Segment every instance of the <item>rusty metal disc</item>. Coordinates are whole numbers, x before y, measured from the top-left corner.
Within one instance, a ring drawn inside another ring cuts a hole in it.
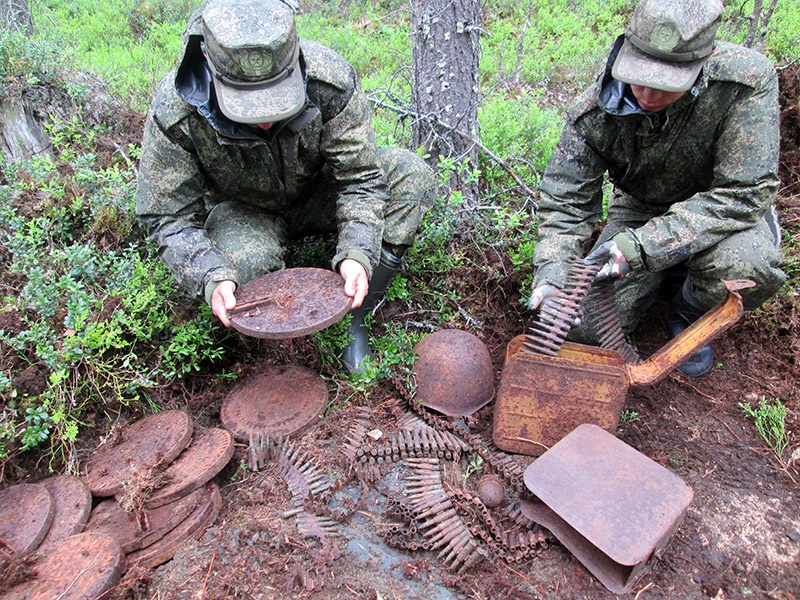
[[[36,577],[15,587],[3,596],[3,600],[84,600],[90,598],[98,598],[117,584],[126,567],[125,557],[116,541],[108,535],[99,533],[81,533],[56,541],[49,550],[44,559],[33,566]]]
[[[193,512],[175,528],[155,543],[143,549],[130,553],[127,558],[130,565],[145,568],[153,568],[171,559],[182,545],[209,527],[217,519],[222,503],[219,487],[211,481],[199,490],[205,495]]]
[[[55,512],[55,503],[53,497],[44,486],[37,484],[19,484],[0,490],[0,541],[4,542],[14,551],[21,554],[27,553],[38,548],[52,524]]]
[[[236,293],[237,306],[228,313],[232,324],[239,332],[258,338],[283,339],[303,336],[322,330],[340,320],[350,309],[352,299],[344,293],[342,276],[333,271],[316,268],[293,268],[268,273],[241,286]]]
[[[220,417],[223,425],[239,440],[248,441],[254,436],[285,436],[300,430],[315,420],[327,406],[328,394],[326,383],[319,374],[307,368],[294,365],[281,365],[271,367],[239,384],[228,394],[223,402]]]
[[[55,513],[53,521],[46,536],[42,542],[41,547],[44,548],[59,540],[81,532],[84,525],[88,520],[92,506],[92,496],[88,487],[79,477],[68,475],[60,475],[43,480],[39,483],[49,491],[54,500]]]
[[[164,486],[154,491],[145,504],[145,508],[154,509],[183,497],[207,483],[227,465],[234,453],[234,440],[230,432],[221,428],[195,430],[190,444],[166,470],[163,474],[167,482]]]
[[[144,417],[125,428],[122,432],[122,441],[108,448],[102,448],[85,464],[83,478],[93,495],[101,497],[113,496],[123,491],[124,482],[134,480],[138,471],[161,464],[166,468],[183,450],[188,444],[192,436],[193,424],[191,417],[185,412],[180,410],[169,410]]]
[[[116,538],[125,554],[146,547],[157,541],[177,526],[194,511],[204,496],[203,490],[197,490],[175,501],[155,509],[130,512],[124,510],[115,499],[107,499],[97,505],[92,512],[86,527],[86,531],[98,531]]]

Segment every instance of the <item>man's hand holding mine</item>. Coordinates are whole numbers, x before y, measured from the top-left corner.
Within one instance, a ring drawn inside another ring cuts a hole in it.
[[[231,323],[227,312],[231,310],[236,306],[236,300],[234,294],[236,287],[235,281],[229,280],[224,280],[219,283],[212,293],[210,304],[213,313],[222,323],[226,327],[230,327]]]
[[[339,271],[344,280],[344,292],[348,296],[354,299],[351,308],[357,308],[361,306],[369,290],[369,281],[366,270],[359,262],[353,259],[344,259],[339,266]]]

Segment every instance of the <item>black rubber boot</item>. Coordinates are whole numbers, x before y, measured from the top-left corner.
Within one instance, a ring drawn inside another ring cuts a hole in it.
[[[366,317],[377,305],[382,298],[389,284],[400,268],[402,260],[383,247],[381,251],[380,261],[373,272],[369,285],[369,291],[362,304],[359,308],[349,311],[352,318],[347,331],[351,339],[349,343],[341,352],[340,358],[345,372],[361,374],[366,359],[371,357],[369,346],[369,331],[364,321]]]
[[[708,309],[702,306],[694,297],[690,280],[687,278],[681,288],[673,298],[668,316],[667,327],[671,338],[675,337],[706,313]],[[682,372],[690,377],[696,378],[705,375],[712,369],[714,362],[713,352],[709,344],[702,347],[684,361],[678,368]]]

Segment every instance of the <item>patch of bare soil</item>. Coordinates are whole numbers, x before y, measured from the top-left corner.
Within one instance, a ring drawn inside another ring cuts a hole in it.
[[[423,538],[407,529],[400,541],[389,532],[404,525],[392,510],[391,494],[409,485],[410,467],[389,457],[376,465],[378,474],[366,470],[371,460],[348,460],[347,451],[353,449],[354,428],[364,411],[351,403],[342,408],[332,407],[325,417],[290,443],[308,454],[303,463],[325,469],[334,485],[331,492],[304,504],[304,512],[328,524],[320,535],[308,537],[309,523],[293,509],[297,506],[277,461],[255,474],[240,466],[247,461],[246,448],[240,447],[228,470],[220,476],[225,504],[221,516],[202,538],[189,544],[170,562],[149,573],[134,575],[140,590],[127,596],[138,598],[398,598],[407,599],[614,598],[562,545],[547,535],[514,552],[475,536],[488,555],[460,573],[449,556],[412,546]],[[764,330],[763,319],[748,317],[713,345],[719,366],[702,380],[689,380],[677,372],[656,385],[631,389],[624,408],[638,416],[618,428],[620,439],[677,474],[692,487],[695,497],[675,538],[628,596],[632,598],[758,598],[795,599],[800,588],[800,475],[796,469],[783,470],[737,405],[763,396],[782,399],[790,411],[789,429],[797,432],[797,355],[784,330]],[[368,397],[369,427],[391,437],[400,427],[395,407],[403,400],[394,385],[386,384]],[[475,494],[476,475],[469,476],[469,452],[458,460],[440,459],[450,491]],[[635,340],[645,356],[666,342],[661,316],[665,307],[657,304]],[[488,511],[497,527],[506,531],[522,530],[511,509],[520,496],[507,481],[504,503]],[[472,433],[491,440],[492,403],[468,420]],[[453,504],[475,532],[488,531],[486,520],[455,500]],[[499,383],[505,343],[490,344]],[[225,393],[221,390],[207,407],[207,418],[213,422]],[[501,336],[509,339],[524,329],[517,314]],[[382,447],[361,436],[357,448]],[[534,459],[512,456],[521,470]],[[275,360],[278,349],[267,350],[265,363]],[[296,358],[298,348],[282,348]],[[124,579],[117,596],[126,597]],[[500,319],[486,311],[486,322]]]

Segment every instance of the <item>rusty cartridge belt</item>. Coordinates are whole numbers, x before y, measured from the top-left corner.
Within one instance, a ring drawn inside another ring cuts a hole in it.
[[[618,352],[626,363],[641,361],[637,350],[629,341],[622,328],[615,292],[614,280],[610,279],[595,283],[595,277],[602,267],[603,259],[588,263],[583,259],[576,259],[570,263],[566,284],[562,292],[543,303],[536,320],[522,345],[522,352],[547,356],[556,356],[576,319],[581,315],[587,326],[597,337],[601,347]]]

